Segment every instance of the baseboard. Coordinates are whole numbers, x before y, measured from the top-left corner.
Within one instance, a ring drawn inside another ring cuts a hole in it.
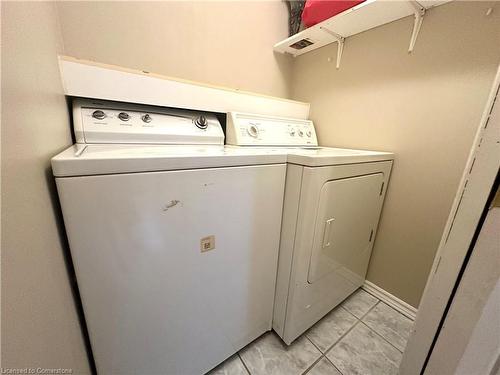
[[[371,282],[366,280],[362,288],[367,292],[371,294],[379,299],[385,303],[409,318],[415,320],[417,309],[414,307],[403,301],[381,288]]]

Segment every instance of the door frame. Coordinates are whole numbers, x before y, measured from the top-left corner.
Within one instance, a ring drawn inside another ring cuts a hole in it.
[[[500,210],[500,191],[498,187],[499,182],[498,178],[496,184],[497,195],[496,204],[489,206],[485,220],[482,224],[473,248],[450,307],[448,311],[425,370],[426,375],[439,375],[448,374],[463,375],[478,374],[491,375],[496,374],[500,365],[500,317],[498,311],[500,304],[500,269],[499,246]]]

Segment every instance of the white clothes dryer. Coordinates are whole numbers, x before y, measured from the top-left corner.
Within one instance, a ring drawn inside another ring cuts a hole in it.
[[[237,113],[231,113],[228,119],[227,132],[227,143],[239,146],[251,146],[287,155],[287,169],[273,323],[273,328],[288,345],[351,294],[364,283],[394,157],[393,153],[385,152],[319,147],[314,126],[311,121]]]

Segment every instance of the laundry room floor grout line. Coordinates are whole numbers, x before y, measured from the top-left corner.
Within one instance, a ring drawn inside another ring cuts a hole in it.
[[[343,334],[329,347],[325,350],[324,355],[326,356],[327,353],[336,345],[346,336],[360,323],[360,320],[356,318],[357,319],[356,323],[355,323]]]
[[[374,329],[368,326],[365,322],[361,321],[359,322],[372,331],[378,336],[393,347],[401,353],[405,352],[398,348],[393,344],[385,338],[379,333]]]
[[[307,337],[307,335],[306,334],[306,339],[321,353],[320,357],[308,368],[300,375],[305,375],[311,371],[317,363],[319,363],[323,358],[327,360],[333,367],[339,371],[339,373],[343,375],[343,373],[330,361],[326,355],[326,351],[325,353],[322,353],[318,346]],[[358,324],[359,323],[355,323],[354,326]]]
[[[403,354],[404,350],[403,351],[398,348],[384,337],[378,332],[374,329],[370,327],[362,320],[378,305],[384,302],[379,299],[378,302],[371,307],[359,318],[350,313],[343,305],[338,306],[348,312],[357,319],[357,322],[351,327],[341,336],[327,349],[325,351],[317,361],[316,362],[301,375],[305,375],[324,357],[339,373],[343,375],[343,372],[328,358],[327,354],[345,337],[356,327],[360,324],[364,325],[368,329],[373,332],[384,341],[394,348],[399,352]],[[321,352],[321,350],[308,338],[306,334],[304,334],[309,341]]]
[[[239,351],[236,353],[239,359],[242,363],[245,369],[248,374],[248,375],[252,375],[250,371],[244,361],[240,354],[240,351]]]
[[[402,350],[398,348],[392,343],[387,339],[380,334],[377,330],[367,325],[363,320],[375,307],[382,303],[390,307],[395,311],[406,318],[410,320],[412,319],[408,317],[404,314],[394,308],[383,301],[379,299],[379,301],[372,307],[367,311],[367,313],[362,316],[359,320],[363,325],[375,333],[381,338],[388,343],[393,347],[399,351],[399,352],[404,353],[404,350]],[[414,321],[412,320],[412,321],[414,325]]]
[[[350,331],[356,326],[360,323],[362,324],[370,330],[372,331],[386,342],[396,349],[401,353],[405,352],[403,351],[398,348],[384,337],[375,329],[367,325],[363,320],[373,309],[381,303],[385,303],[383,301],[379,299],[379,301],[373,306],[364,314],[363,314],[361,318],[356,318],[360,321],[354,325],[348,330]],[[331,346],[325,353],[331,350],[348,332],[344,335]],[[406,317],[405,315],[398,311],[393,308],[396,311],[400,314]],[[344,310],[348,311],[348,310],[344,308]],[[392,307],[388,305],[388,306],[392,308]],[[374,297],[377,298],[378,300],[378,297]]]
[[[346,336],[359,324],[362,323],[366,326],[361,320],[375,308],[381,301],[379,299],[373,306],[368,309],[366,313],[361,316],[361,318],[357,317],[345,308],[345,307],[341,305],[337,306],[352,315],[356,320],[356,322],[327,349],[323,353],[321,350],[307,335],[307,331],[303,333],[305,337],[322,355],[309,367],[301,375],[305,375],[312,370],[312,369],[321,359],[325,358],[339,373],[343,375],[342,371],[328,358],[326,354]],[[373,331],[369,326],[368,328]],[[376,331],[375,333],[380,336]]]
[[[365,314],[363,314],[361,318],[359,318],[354,315],[341,305],[338,307],[341,308],[347,312],[351,315],[357,320],[355,324],[354,324],[345,332],[331,345],[327,348],[323,354],[326,356],[327,353],[338,343],[354,329],[361,321],[371,310],[377,306],[380,301],[378,301],[375,305],[370,308]]]
[[[341,375],[344,375],[344,373],[329,359],[325,354],[324,357]]]
[[[324,358],[325,358],[324,354],[321,353],[321,351],[320,351],[321,355],[303,372],[302,371],[301,375],[305,375],[311,371],[316,365],[317,364]],[[308,339],[314,346],[319,350],[314,343],[311,342],[312,341]]]

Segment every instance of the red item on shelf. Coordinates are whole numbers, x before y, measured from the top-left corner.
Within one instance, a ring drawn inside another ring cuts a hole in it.
[[[306,0],[306,2],[302,14],[302,21],[307,28],[334,16],[365,1],[366,0],[355,0],[351,1],[341,0]]]

